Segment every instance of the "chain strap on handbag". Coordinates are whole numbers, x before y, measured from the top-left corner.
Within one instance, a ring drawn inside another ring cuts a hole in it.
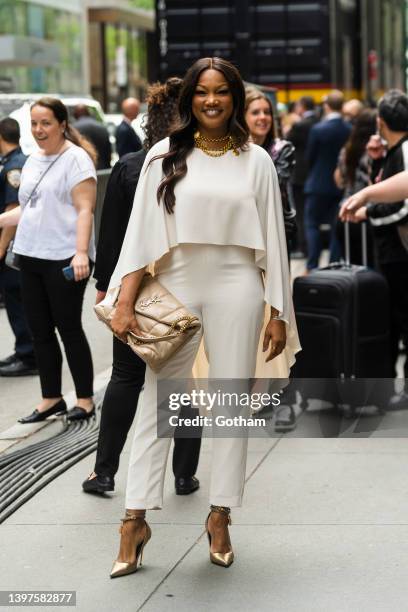
[[[160,336],[155,337],[153,336],[151,337],[139,336],[135,334],[131,331],[128,332],[130,336],[134,339],[135,343],[140,345],[145,344],[152,342],[159,342],[165,339],[171,339],[176,337],[186,331],[198,318],[194,316],[184,316],[179,318],[172,322],[168,331]],[[185,321],[184,325],[183,325],[176,329],[181,321]],[[175,333],[171,332],[175,331]]]

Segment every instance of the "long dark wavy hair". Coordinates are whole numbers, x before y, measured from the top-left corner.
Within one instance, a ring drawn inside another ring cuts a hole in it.
[[[157,190],[157,200],[159,205],[162,197],[166,211],[172,214],[176,201],[174,190],[176,184],[187,174],[187,157],[194,147],[194,134],[197,128],[197,122],[192,111],[192,101],[201,73],[208,69],[218,70],[222,73],[229,86],[233,100],[233,112],[229,121],[228,131],[234,142],[235,147],[242,150],[246,148],[249,135],[249,131],[245,121],[245,91],[242,79],[236,67],[229,62],[220,58],[203,58],[195,62],[187,72],[184,78],[179,100],[179,120],[175,127],[170,134],[170,145],[167,153],[152,158],[151,163],[156,160],[163,159],[162,165],[164,177]]]
[[[361,158],[364,154],[366,150],[366,146],[371,136],[376,133],[376,120],[377,112],[373,109],[365,109],[360,114],[355,121],[350,137],[345,146],[345,161],[346,177],[350,184],[353,184],[356,176],[356,171]]]
[[[37,106],[40,106],[51,110],[58,123],[62,124],[64,121],[66,126],[64,132],[64,138],[76,145],[84,149],[90,157],[96,166],[97,160],[97,153],[95,147],[70,124],[68,110],[60,99],[46,96],[35,101],[31,106],[30,110]]]

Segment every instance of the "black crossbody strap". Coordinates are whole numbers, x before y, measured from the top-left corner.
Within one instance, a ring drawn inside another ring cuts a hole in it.
[[[34,193],[40,184],[44,177],[56,162],[68,151],[70,147],[66,149],[57,156],[49,165],[37,182],[34,188],[33,188],[27,201],[29,202],[31,199]]]

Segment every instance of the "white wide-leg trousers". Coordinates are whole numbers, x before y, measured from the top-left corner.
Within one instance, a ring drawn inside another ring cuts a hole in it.
[[[147,366],[144,393],[136,413],[134,438],[130,458],[126,496],[126,509],[157,509],[162,507],[164,479],[171,438],[157,438],[157,379],[190,378],[195,357],[203,334],[208,361],[210,378],[254,378],[257,349],[264,316],[264,290],[260,270],[255,264],[254,251],[244,247],[194,244],[184,244],[173,249],[160,260],[156,266],[158,278],[189,310],[200,318],[202,329],[174,356],[157,375]],[[247,436],[230,438],[213,438],[210,495],[210,504],[233,507],[241,505],[244,486],[247,450]]]

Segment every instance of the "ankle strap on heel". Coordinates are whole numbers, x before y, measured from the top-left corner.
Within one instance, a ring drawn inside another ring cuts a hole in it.
[[[137,514],[129,513],[126,512],[125,517],[121,519],[122,523],[126,523],[125,522],[134,520],[141,519],[144,521],[145,521],[145,514],[141,515]]]
[[[138,515],[126,512],[126,513],[125,517],[121,519],[121,524],[119,528],[119,533],[122,534],[122,530],[125,523],[131,521],[135,521],[139,519],[147,526],[146,520],[145,519],[145,515]]]
[[[228,524],[231,525],[231,523],[230,509],[231,508],[222,506],[210,505],[210,511],[225,515],[228,519]]]

